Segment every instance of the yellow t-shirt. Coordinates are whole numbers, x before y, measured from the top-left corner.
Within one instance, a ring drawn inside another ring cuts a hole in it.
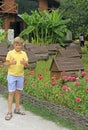
[[[13,59],[17,61],[18,62],[14,65],[10,65],[8,68],[8,74],[15,76],[23,76],[24,74],[24,65],[20,64],[20,59],[21,61],[24,57],[25,61],[28,61],[28,59],[27,55],[24,51],[16,52],[14,49],[10,51],[7,53],[6,61],[10,61],[13,60]]]

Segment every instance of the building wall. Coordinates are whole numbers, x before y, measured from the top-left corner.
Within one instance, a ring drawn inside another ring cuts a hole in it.
[[[10,28],[10,22],[16,21],[15,20],[15,19],[14,15],[12,15],[6,14],[5,16],[4,14],[3,23],[3,27],[6,31],[7,30]]]
[[[2,10],[10,13],[15,11],[16,9],[15,1],[13,0],[3,0],[2,3],[3,7]]]
[[[7,30],[10,29],[10,23],[15,21],[15,15],[16,15],[18,11],[17,4],[16,5],[15,0],[2,0],[2,6],[1,4],[2,13],[3,25],[3,29]]]
[[[2,0],[2,2],[8,2],[15,3],[15,0]]]
[[[39,0],[39,8],[44,9],[42,10],[47,10],[48,8],[48,4],[47,0]]]

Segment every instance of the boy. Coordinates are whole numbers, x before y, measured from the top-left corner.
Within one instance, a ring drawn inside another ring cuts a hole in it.
[[[7,53],[5,65],[8,69],[7,79],[8,83],[8,89],[9,93],[8,98],[8,112],[6,116],[5,115],[5,120],[10,120],[12,117],[12,106],[14,94],[15,94],[16,105],[14,111],[14,113],[23,115],[26,113],[22,112],[21,111],[19,107],[20,101],[21,90],[23,90],[24,78],[24,68],[28,66],[28,58],[25,52],[21,50],[22,48],[23,42],[22,44],[22,39],[20,37],[16,37],[13,42],[13,47],[15,48]]]

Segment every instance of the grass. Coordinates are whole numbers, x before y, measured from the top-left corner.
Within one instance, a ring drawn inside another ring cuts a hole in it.
[[[24,108],[29,111],[34,113],[39,116],[43,117],[44,119],[49,120],[54,122],[58,125],[69,129],[72,130],[88,130],[84,128],[75,127],[71,122],[67,120],[63,120],[62,118],[59,118],[56,116],[50,111],[48,111],[43,108],[36,106],[34,106],[30,104],[26,101],[23,103]]]

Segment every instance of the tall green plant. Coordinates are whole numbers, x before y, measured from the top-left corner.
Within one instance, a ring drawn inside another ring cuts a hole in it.
[[[52,10],[52,11],[50,14],[49,12],[45,10],[45,11],[38,9],[39,10],[32,11],[32,15],[28,15],[27,13],[22,14],[22,18],[27,25],[27,28],[23,30],[20,34],[20,36],[29,35],[31,42],[32,42],[38,45],[54,43],[55,43],[59,42],[57,43],[63,44],[64,41],[66,37],[66,33],[70,30],[67,29],[67,24],[69,21],[69,19],[65,20],[63,18],[63,13],[59,13],[61,12],[58,10]]]

